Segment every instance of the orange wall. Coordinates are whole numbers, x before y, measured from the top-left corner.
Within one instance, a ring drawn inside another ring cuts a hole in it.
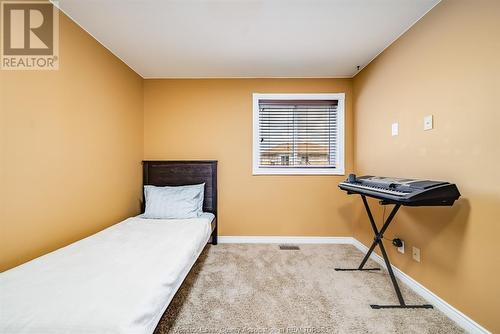
[[[345,176],[252,176],[252,93],[313,93],[346,92],[346,171],[352,171],[352,81],[348,79],[229,79],[209,80],[145,80],[144,87],[145,108],[144,113],[144,154],[146,159],[219,159],[219,226],[221,235],[262,235],[351,236],[351,200],[338,190],[337,185]]]
[[[497,313],[500,308],[499,262],[500,246],[498,239],[500,232],[500,182],[498,178],[500,162],[500,115],[498,105],[500,94],[500,1],[486,1],[454,0],[441,3],[359,74],[354,78],[355,136],[355,161],[357,173],[447,180],[458,184],[462,197],[452,208],[403,208],[385,237],[399,236],[406,241],[406,253],[402,255],[389,248],[394,264],[454,306],[493,332],[500,332],[500,320]],[[368,245],[373,239],[365,213],[358,207],[354,228],[354,236]],[[424,115],[434,115],[435,129],[423,132],[423,119]],[[421,247],[422,263],[417,263],[411,259],[411,246]],[[400,136],[391,137],[392,122],[399,122]],[[376,210],[374,215],[380,219],[383,213]]]
[[[143,80],[62,14],[60,18],[60,70],[52,72],[35,71],[17,72],[0,71],[0,271],[9,268],[89,235],[138,212],[141,195],[140,159],[219,159],[219,222],[221,235],[261,235],[354,236],[368,245],[372,238],[367,219],[358,201],[339,191],[336,184],[346,176],[252,176],[252,93],[346,93],[346,172],[449,180],[458,184],[463,196],[452,208],[403,208],[386,237],[399,236],[406,241],[407,253],[402,255],[389,248],[390,255],[397,266],[456,307],[494,332],[500,332],[500,323],[496,316],[500,303],[497,235],[500,231],[500,183],[495,179],[500,161],[498,134],[500,123],[496,97],[500,96],[500,2],[492,0],[448,0],[441,3],[353,79],[271,79]],[[423,132],[421,119],[430,113],[435,116],[435,130]],[[413,245],[422,248],[422,263],[411,261],[410,249]],[[390,136],[390,124],[397,121],[400,125],[400,136]],[[376,209],[375,216],[381,218],[382,212]]]
[[[143,80],[64,15],[60,14],[60,69],[56,71],[0,71],[0,271],[14,266],[87,236],[138,212],[141,193],[141,168],[143,133]]]

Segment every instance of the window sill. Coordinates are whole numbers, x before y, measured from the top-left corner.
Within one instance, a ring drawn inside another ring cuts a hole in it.
[[[258,167],[253,169],[253,175],[313,175],[345,175],[344,170],[332,168],[273,168],[260,168]]]

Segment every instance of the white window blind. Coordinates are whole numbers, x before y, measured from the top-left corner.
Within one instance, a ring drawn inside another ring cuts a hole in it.
[[[302,170],[302,173],[309,173],[314,174],[313,169],[330,170],[333,175],[335,170],[343,172],[343,158],[341,154],[341,142],[339,104],[339,99],[265,99],[258,99],[258,114],[256,118],[258,132],[254,134],[257,146],[254,150],[254,172],[256,167],[260,172],[257,174],[265,174],[267,170],[271,175],[275,169],[287,174],[291,174],[295,171]]]

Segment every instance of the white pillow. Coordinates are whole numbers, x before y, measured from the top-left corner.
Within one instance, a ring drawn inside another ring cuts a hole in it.
[[[170,186],[160,187],[148,185],[144,186],[145,200],[145,211],[142,217],[156,219],[179,219],[194,218],[200,216],[203,211],[204,188],[204,184],[184,186]]]

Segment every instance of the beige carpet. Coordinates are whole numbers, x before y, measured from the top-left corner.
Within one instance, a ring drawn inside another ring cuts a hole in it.
[[[207,246],[170,305],[156,329],[156,333],[462,333],[463,331],[436,309],[396,309],[374,310],[369,307],[369,303],[393,304],[397,300],[386,272],[335,272],[334,267],[339,266],[348,267],[357,266],[364,255],[351,245],[300,245],[300,251],[279,250],[277,245],[246,245],[222,244],[217,246]],[[422,303],[423,301],[402,284],[402,291],[407,303]]]

